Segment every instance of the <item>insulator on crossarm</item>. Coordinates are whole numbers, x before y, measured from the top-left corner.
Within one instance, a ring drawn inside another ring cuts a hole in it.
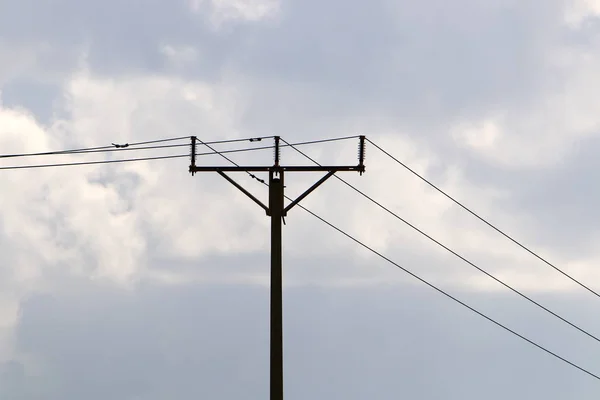
[[[192,169],[196,166],[196,145],[197,137],[195,136],[191,136],[191,156],[190,171],[193,176],[196,172]]]
[[[279,166],[280,160],[280,138],[279,136],[275,136],[274,138],[275,142],[274,155],[274,162],[275,166]]]
[[[359,139],[358,157],[359,159],[359,172],[361,176],[364,173],[365,169],[364,165],[365,155],[365,136],[360,134]]]

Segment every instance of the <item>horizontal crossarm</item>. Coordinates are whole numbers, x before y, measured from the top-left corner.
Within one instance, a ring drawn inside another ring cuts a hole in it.
[[[321,172],[338,171],[357,171],[359,172],[364,170],[364,166],[356,165],[358,166],[277,166],[279,167],[271,166],[190,166],[189,171],[192,172],[267,172],[273,170],[296,172],[316,172],[323,171]]]

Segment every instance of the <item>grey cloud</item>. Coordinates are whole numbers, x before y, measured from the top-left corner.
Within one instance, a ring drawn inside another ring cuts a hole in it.
[[[256,114],[261,126],[269,123],[265,108],[277,110],[284,95],[286,107],[302,114],[302,109],[313,114],[326,109],[331,119],[357,110],[384,112],[394,121],[422,128],[432,121],[429,115],[434,113],[438,121],[458,115],[477,115],[491,105],[524,102],[529,93],[536,93],[544,74],[540,70],[545,43],[538,38],[558,19],[558,4],[554,2],[543,7],[534,7],[534,2],[516,2],[503,8],[496,2],[484,5],[469,0],[450,8],[436,0],[402,6],[383,0],[368,3],[299,1],[282,3],[281,17],[276,22],[238,26],[216,32],[188,11],[182,2],[152,1],[143,5],[132,2],[103,2],[95,5],[72,1],[53,3],[10,2],[0,21],[1,32],[6,38],[18,41],[43,39],[60,47],[73,48],[78,55],[84,44],[89,43],[89,63],[96,73],[117,73],[141,71],[166,72],[168,68],[158,51],[159,44],[190,45],[200,50],[200,60],[186,73],[213,79],[225,71],[250,79],[249,96],[256,99],[248,114]]]
[[[282,23],[269,29],[260,30],[237,64],[243,66],[238,72],[248,79],[253,103],[248,112],[248,125],[257,125],[266,130],[292,131],[297,135],[308,135],[326,121],[329,127],[339,125],[340,118],[347,120],[352,115],[377,115],[388,124],[415,130],[415,136],[430,141],[433,133],[446,129],[448,123],[456,118],[479,116],[497,107],[517,107],[533,101],[551,72],[545,69],[545,51],[554,44],[552,35],[561,35],[552,29],[560,17],[556,3],[536,8],[531,2],[519,2],[503,8],[496,3],[464,2],[448,7],[437,1],[397,6],[390,2],[323,2],[304,1],[287,3],[283,10]],[[285,122],[292,118],[303,121],[291,129]],[[437,136],[438,140],[445,140],[445,133]],[[264,114],[265,107],[273,112]]]
[[[588,241],[598,232],[595,214],[600,195],[594,184],[598,167],[597,151],[600,146],[600,139],[593,137],[578,141],[561,162],[548,168],[532,170],[508,169],[501,169],[477,160],[464,160],[463,164],[467,179],[475,185],[487,186],[491,184],[499,189],[507,191],[510,195],[509,199],[498,201],[495,208],[504,212],[527,216],[528,221],[523,221],[521,236],[515,238],[535,246],[544,246],[569,255],[580,255],[594,250],[594,244]],[[481,215],[502,229],[511,231],[496,215]],[[469,206],[469,199],[459,199]]]
[[[87,60],[94,72],[105,75],[144,72],[164,72],[168,67],[159,51],[159,46],[164,43],[184,44],[195,43],[210,50],[210,62],[197,66],[196,71],[215,72],[211,68],[219,65],[224,56],[223,50],[230,48],[232,43],[227,35],[216,35],[205,22],[189,12],[185,1],[169,1],[155,0],[142,2],[128,1],[82,2],[70,0],[62,0],[57,2],[11,1],[5,2],[0,17],[0,33],[5,40],[24,45],[41,41],[52,47],[53,51],[44,65],[60,65],[69,72],[75,68],[82,52],[87,51]]]
[[[244,132],[279,133],[288,137],[331,136],[348,129],[372,132],[405,128],[428,147],[436,149],[446,163],[463,165],[470,181],[510,189],[515,198],[494,206],[534,216],[539,223],[527,232],[540,243],[571,247],[596,228],[586,211],[593,210],[596,193],[578,177],[595,168],[594,141],[587,141],[579,156],[552,171],[519,174],[501,170],[456,148],[443,129],[457,116],[476,116],[498,107],[516,108],[537,101],[541,85],[554,75],[543,66],[544,47],[564,34],[556,25],[560,3],[519,2],[506,10],[489,12],[481,2],[465,1],[462,8],[430,0],[401,9],[383,1],[366,3],[297,1],[284,3],[280,23],[234,27],[215,33],[178,3],[152,1],[139,7],[132,2],[100,2],[96,5],[71,1],[49,3],[25,1],[1,4],[0,35],[23,45],[43,38],[61,51],[44,59],[54,68],[73,69],[83,46],[90,43],[89,62],[94,73],[118,76],[140,72],[171,73],[158,52],[159,43],[191,45],[199,50],[199,63],[179,72],[185,78],[232,80],[247,105],[239,124]],[[264,288],[191,286],[174,288],[145,286],[128,293],[75,280],[61,283],[52,297],[33,297],[24,304],[17,334],[17,349],[41,362],[43,375],[37,376],[15,360],[0,370],[0,397],[15,399],[143,398],[204,397],[267,397],[267,297]],[[426,398],[597,398],[596,383],[458,310],[412,288],[332,290],[293,288],[286,293],[287,381],[290,399],[331,397],[353,399],[408,396]],[[600,367],[589,343],[541,319],[533,318],[529,309],[502,296],[462,294],[474,302],[589,367]],[[188,273],[224,271],[234,274],[266,270],[266,256],[253,253],[227,257],[216,256],[194,261],[168,260],[150,269]],[[345,256],[343,265],[331,259],[290,260],[289,272],[300,281],[311,281],[317,273],[339,277],[360,269]],[[15,82],[5,87],[6,103],[29,105],[42,120],[54,89]],[[588,299],[554,297],[544,300],[592,328],[598,326]],[[401,253],[408,267],[446,279],[434,262],[411,250]],[[140,220],[151,256],[164,237],[165,227]],[[123,199],[131,200],[134,181],[117,188]],[[43,101],[34,99],[41,88],[48,93]],[[97,181],[103,185],[115,177],[110,174]],[[83,258],[94,266],[94,253]]]
[[[54,105],[55,100],[60,96],[60,88],[56,85],[40,82],[32,82],[28,80],[20,80],[12,80],[2,86],[1,100],[5,107],[24,107],[34,114],[36,119],[44,124],[49,123],[53,117]]]
[[[66,289],[49,296],[34,296],[24,303],[17,335],[18,350],[30,355],[42,365],[42,375],[34,376],[15,361],[4,365],[2,391],[11,398],[35,399],[132,398],[164,399],[178,397],[258,398],[267,396],[268,386],[268,291],[250,286],[212,286],[192,285],[169,288],[143,284],[132,293],[76,280]],[[591,399],[597,397],[596,382],[420,287],[393,286],[357,289],[291,288],[285,294],[285,343],[287,399],[333,397],[353,399],[394,398],[399,394],[426,399],[445,397],[502,399],[508,397],[527,397]],[[600,367],[594,345],[505,296],[461,293],[462,297],[510,325],[570,358],[592,369]],[[592,310],[581,306],[584,298],[552,297],[591,328],[600,329]],[[43,388],[36,394],[27,394],[28,387]]]

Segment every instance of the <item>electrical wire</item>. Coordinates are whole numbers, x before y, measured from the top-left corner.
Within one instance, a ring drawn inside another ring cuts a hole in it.
[[[600,381],[600,376],[599,376],[576,364],[502,324],[434,285],[403,267],[386,256],[370,247],[300,204],[298,206],[313,216],[376,255],[397,267],[414,278],[459,304],[489,321],[508,332],[514,335],[559,360]],[[77,165],[105,164],[112,163],[166,159],[189,157],[189,154],[183,155],[176,155],[117,160],[97,161],[74,163],[48,164],[43,165],[0,167],[1,170],[12,169],[17,169],[51,167]],[[253,150],[259,150],[260,148],[234,150],[224,151],[217,151],[209,146],[214,152],[197,154],[198,156],[203,155],[211,155],[216,154],[220,155],[233,164],[240,166],[222,153],[228,153]],[[318,141],[312,141],[299,144],[311,144]],[[139,144],[151,144],[146,141]],[[264,184],[268,186],[266,182],[259,180]],[[202,142],[205,146],[208,143]],[[291,200],[287,195],[286,199]],[[295,145],[287,143],[290,146]],[[155,143],[159,141],[151,141]]]
[[[191,138],[189,137],[191,136],[183,136],[179,137],[170,138],[154,140],[147,141],[135,142],[130,144],[131,146],[142,145],[159,143],[163,143],[165,142],[182,140]]]
[[[117,163],[141,161],[168,159],[190,157],[189,153],[181,155],[173,155],[127,159],[113,160],[92,161],[65,163],[45,164],[14,166],[4,166],[0,167],[0,170],[8,170],[29,169],[53,167],[74,166]],[[269,149],[273,148],[275,146],[263,146],[261,147],[247,148],[228,150],[223,150],[219,152],[214,151],[195,154],[197,156],[201,156],[216,155],[220,153],[237,153],[255,151]]]
[[[6,154],[0,155],[0,159],[7,158],[19,158],[36,156],[59,155],[85,154],[96,153],[107,153],[129,151],[151,150],[172,148],[189,147],[191,144],[176,144],[168,145],[142,146],[148,144],[187,139],[191,137],[181,137],[176,138],[142,142],[128,143],[125,145],[118,145],[102,146],[56,151],[30,153]],[[259,137],[202,142],[206,145],[221,144],[228,144],[246,141],[255,142],[261,141],[265,139],[273,138],[273,136],[263,136]],[[315,144],[338,141],[358,137],[356,136],[342,137],[318,140],[309,141],[294,143],[295,146]],[[260,149],[274,148],[274,146],[265,146]]]
[[[202,145],[206,146],[216,154],[220,155],[220,156],[237,167],[239,167],[239,164],[223,154],[224,152],[222,151],[220,152],[215,149],[211,146],[209,142],[204,142],[201,140],[197,138],[198,142]],[[250,171],[245,171],[250,177],[268,186],[264,180],[249,172]],[[273,148],[276,146],[269,146],[269,148]]]
[[[280,147],[290,147],[306,145],[319,144],[330,142],[334,142],[360,137],[357,135],[349,136],[309,141],[299,142],[291,144],[286,142],[284,145],[280,145]],[[219,154],[226,160],[239,168],[240,165],[234,161],[220,153],[226,153],[222,151],[220,152],[209,145],[214,144],[210,142],[204,142],[198,138],[198,143],[207,147],[217,154]],[[253,174],[248,171],[244,171],[252,178],[268,186],[264,179],[262,179]],[[275,146],[266,146],[263,148],[275,148]]]
[[[437,245],[477,270],[526,300],[580,332],[600,343],[600,338],[566,319],[520,291],[514,288],[502,280],[493,275],[442,243],[416,226],[397,214],[345,180],[334,174],[334,177],[391,215],[422,235]],[[320,166],[318,162],[296,147],[292,146],[296,151],[314,163]],[[281,139],[284,143],[288,143],[285,140]]]
[[[12,170],[25,169],[46,168],[53,167],[76,166],[93,165],[100,164],[104,164],[121,163],[128,162],[143,161],[165,159],[171,159],[178,158],[189,157],[189,153],[184,155],[175,155],[165,156],[149,157],[129,159],[112,160],[94,161],[80,162],[66,163],[44,164],[32,165],[14,166],[0,167],[0,170]]]
[[[531,345],[578,370],[600,381],[600,376],[563,357],[558,354],[539,344],[490,317],[461,300],[417,275],[361,241],[308,209],[300,204],[297,205],[311,215],[374,254],[393,265],[432,289],[461,305],[499,327],[523,340]]]
[[[331,142],[341,141],[351,139],[355,139],[359,137],[359,135],[352,135],[354,136],[349,136],[332,138],[326,139],[316,140],[301,142],[290,144],[286,142],[286,144],[279,146],[282,147],[295,146],[302,145],[319,144]]]
[[[176,144],[174,145],[164,145],[148,146],[136,147],[116,148],[113,146],[104,147],[73,150],[57,151],[53,152],[20,154],[0,155],[0,158],[18,158],[35,156],[58,155],[88,154],[93,153],[107,153],[129,151],[133,151],[157,149],[188,147],[191,145],[189,144]]]
[[[600,294],[566,272],[553,264],[532,250],[479,215],[447,193],[427,179],[415,171],[378,145],[367,138],[367,141],[379,150],[386,155],[437,191],[449,199],[457,205],[497,232],[521,248],[558,272],[578,285],[594,295],[600,298]]]
[[[122,145],[116,144],[108,146],[103,146],[56,151],[31,153],[11,154],[0,155],[0,158],[12,158],[38,156],[55,155],[78,154],[94,153],[113,152],[140,150],[158,149],[182,147],[187,147],[191,145],[189,144],[159,145],[155,146],[135,147],[150,144],[162,143],[170,141],[176,141],[191,138],[188,136],[186,137],[182,137],[149,141],[141,142],[127,143]],[[259,141],[263,139],[271,138],[269,135],[264,137],[233,139],[207,142],[210,144],[227,144],[248,141],[252,142]]]
[[[0,155],[0,158],[10,158],[34,156],[55,155],[61,155],[110,152],[117,151],[159,149],[181,147],[189,147],[191,144],[176,144],[178,145],[150,146],[135,148],[130,147],[122,148],[116,148],[114,146],[105,146],[88,148],[39,153],[29,153],[5,155]],[[77,162],[14,166],[0,166],[0,170],[9,170],[72,166],[118,163],[133,161],[140,161],[188,157],[189,155],[181,155],[150,157],[145,157],[130,159]],[[274,145],[228,150],[222,150],[217,152],[214,148],[209,146],[213,144],[226,144],[246,141],[253,142],[261,141],[273,137],[271,136],[213,141],[205,142],[198,140],[199,143],[208,147],[213,151],[209,153],[199,153],[198,156],[209,155],[213,155],[223,153],[236,153],[256,151],[260,150],[273,149]],[[310,141],[300,142],[280,146],[280,147],[309,145],[314,144],[338,141],[355,137],[342,137]],[[180,140],[183,138],[173,138],[153,141],[130,143],[129,146],[142,145],[175,140]],[[250,176],[259,181],[263,181],[257,176],[246,171]],[[233,162],[228,157],[226,161]],[[188,139],[191,137],[183,137]]]
[[[327,225],[345,236],[369,251],[395,266],[412,277],[450,299],[487,320],[497,326],[521,339],[531,345],[587,375],[600,381],[600,376],[565,358],[515,331],[503,324],[490,317],[461,300],[417,275],[361,241],[323,218],[302,205],[297,203],[297,206]],[[234,165],[240,167],[237,163],[223,155],[223,157]],[[287,200],[292,201],[291,197],[285,196]],[[267,182],[261,181],[264,185],[269,186]]]

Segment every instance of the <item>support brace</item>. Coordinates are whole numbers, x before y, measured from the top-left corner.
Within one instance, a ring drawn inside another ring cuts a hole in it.
[[[236,182],[222,171],[215,171],[224,178],[241,191],[257,204],[261,207],[266,211],[267,215],[269,215],[269,208],[265,205],[258,199],[252,194]]]
[[[335,170],[331,171],[329,171],[326,175],[314,184],[296,199],[289,204],[284,210],[284,216],[287,215],[287,212],[302,200],[306,197],[313,191],[328,179],[335,174]]]

